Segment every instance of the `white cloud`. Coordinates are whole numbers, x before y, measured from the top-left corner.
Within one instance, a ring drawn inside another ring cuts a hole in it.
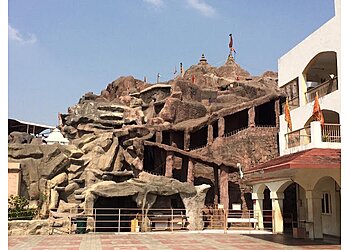
[[[23,36],[18,30],[14,28],[9,25],[8,26],[8,36],[9,40],[12,40],[18,42],[22,44],[33,44],[37,42],[37,39],[35,35],[33,34],[28,34],[27,36]]]
[[[215,13],[216,12],[214,8],[210,5],[206,3],[202,0],[186,0],[190,7],[191,7],[197,10],[202,14],[206,16],[213,16]]]
[[[159,8],[159,7],[163,6],[164,3],[163,0],[142,0],[145,2],[152,5],[153,6]]]

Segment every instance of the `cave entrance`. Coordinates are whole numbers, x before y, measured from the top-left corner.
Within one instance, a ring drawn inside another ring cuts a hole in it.
[[[176,144],[177,148],[182,149],[184,149],[184,131],[174,131],[172,134],[173,139],[172,137],[174,143]]]
[[[217,120],[212,124],[213,128],[213,139],[217,138],[218,136],[218,120]]]
[[[255,123],[258,127],[260,125],[263,126],[276,126],[276,117],[275,106],[275,102],[273,99],[272,101],[265,103],[256,107],[255,108]]]
[[[225,123],[225,129],[224,133],[227,134],[235,133],[236,132],[241,129],[248,127],[248,109],[246,109],[224,117]]]
[[[143,161],[144,170],[150,173],[160,175],[164,175],[165,173],[165,162],[166,156],[164,151],[152,146],[146,146],[145,144],[144,149],[144,163]]]
[[[208,126],[205,126],[198,130],[192,133],[191,132],[190,139],[190,149],[192,150],[198,148],[203,147],[207,145],[208,130]]]
[[[137,213],[141,214],[141,209],[138,209],[136,203],[131,196],[113,197],[104,197],[100,196],[95,202],[94,207],[94,213],[96,220],[96,224],[95,228],[96,232],[130,232],[131,220],[135,218]]]

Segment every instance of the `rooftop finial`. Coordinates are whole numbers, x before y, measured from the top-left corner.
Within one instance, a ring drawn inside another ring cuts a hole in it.
[[[199,64],[202,65],[207,65],[208,63],[206,58],[205,57],[204,53],[202,53],[202,56],[201,56]]]

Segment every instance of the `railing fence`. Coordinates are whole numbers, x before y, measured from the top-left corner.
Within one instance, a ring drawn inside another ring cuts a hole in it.
[[[85,211],[80,208],[69,210],[71,212],[61,213],[56,210],[51,210],[49,215],[50,227],[50,234],[76,234],[106,232],[113,232],[117,233],[124,232],[141,232],[164,231],[172,232],[181,230],[185,231],[188,230],[189,220],[185,209],[149,209],[147,212],[137,208],[95,208],[90,211]],[[258,212],[251,210],[243,211],[206,208],[201,210],[201,218],[203,222],[203,230],[211,230],[218,229],[226,231],[229,230],[254,230],[261,229],[273,231],[273,221],[274,214],[272,210],[265,210]]]

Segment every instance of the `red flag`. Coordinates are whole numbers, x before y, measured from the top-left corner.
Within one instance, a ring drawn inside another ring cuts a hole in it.
[[[313,114],[314,118],[318,121],[320,121],[322,128],[324,125],[324,119],[323,114],[321,110],[319,102],[318,94],[316,91],[316,95],[313,109]]]
[[[230,36],[229,47],[230,51],[234,51],[232,52],[236,53],[235,49],[233,47],[233,39],[232,34],[228,35]]]
[[[292,130],[292,124],[290,112],[288,101],[288,97],[285,105],[285,120],[287,123],[288,127],[290,130],[291,132]]]

